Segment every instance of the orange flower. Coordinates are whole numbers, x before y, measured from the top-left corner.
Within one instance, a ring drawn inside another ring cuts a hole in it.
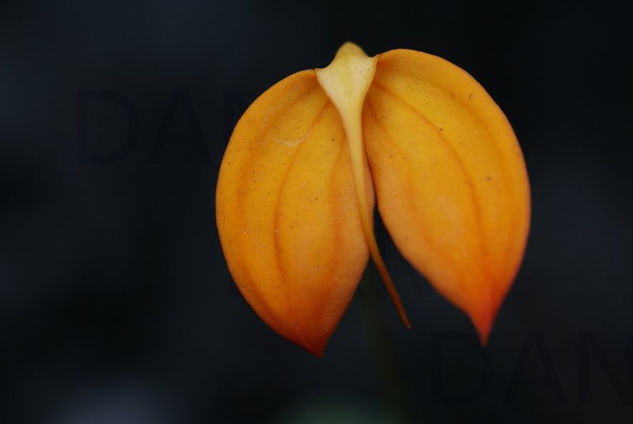
[[[406,326],[410,324],[381,257],[373,231],[374,195],[386,228],[403,256],[444,296],[469,316],[485,345],[495,317],[521,263],[528,231],[530,210],[529,185],[521,150],[508,120],[483,88],[466,72],[441,58],[411,50],[393,50],[370,58],[355,44],[345,43],[327,68],[297,72],[271,87],[248,108],[235,127],[221,165],[216,194],[216,216],[221,243],[231,273],[239,289],[258,315],[279,334],[321,357],[328,340],[346,310],[371,255]]]

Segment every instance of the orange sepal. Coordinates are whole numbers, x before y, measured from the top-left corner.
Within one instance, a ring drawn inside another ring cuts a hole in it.
[[[484,345],[487,341],[497,312],[514,278],[522,259],[529,226],[530,204],[528,179],[521,151],[513,131],[504,114],[481,86],[464,70],[438,57],[411,50],[393,50],[379,55],[374,80],[366,98],[363,113],[364,140],[375,186],[378,207],[386,227],[403,256],[426,277],[439,292],[468,315],[476,328]]]
[[[279,334],[318,356],[322,356],[326,344],[348,305],[368,260],[368,251],[361,226],[345,132],[337,111],[318,83],[315,72],[311,70],[293,74],[270,88],[253,103],[241,118],[233,132],[221,165],[216,194],[216,216],[221,243],[229,269],[240,291],[259,316]],[[369,188],[366,193],[366,208],[369,214],[373,209],[373,192]],[[365,169],[366,187],[371,187],[368,169]]]

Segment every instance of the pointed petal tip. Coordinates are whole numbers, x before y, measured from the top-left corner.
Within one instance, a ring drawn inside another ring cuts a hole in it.
[[[314,350],[312,351],[308,351],[312,354],[319,359],[323,359],[324,357],[324,350]]]
[[[404,324],[407,329],[411,329],[412,327],[411,323],[406,315],[405,314],[403,321]]]
[[[297,344],[309,353],[320,359],[324,359],[324,351],[327,344],[327,340],[323,342],[309,343],[301,342]]]
[[[497,308],[487,308],[481,310],[477,313],[471,315],[471,321],[476,330],[478,334],[481,346],[483,347],[487,346],[497,313]]]
[[[340,55],[341,54],[360,54],[364,56],[366,56],[366,55],[362,48],[355,43],[351,41],[346,41],[341,45],[337,51],[336,56]]]
[[[491,327],[479,327],[475,325],[477,333],[478,333],[480,344],[482,347],[486,347],[488,343],[491,331]]]
[[[333,331],[326,330],[324,331],[317,331],[313,328],[308,326],[300,326],[294,329],[292,335],[287,334],[285,337],[290,341],[301,348],[303,350],[315,356],[320,359],[323,359],[325,350],[327,346]]]

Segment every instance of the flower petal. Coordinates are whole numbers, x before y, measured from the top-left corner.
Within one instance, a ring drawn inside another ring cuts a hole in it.
[[[479,333],[482,343],[486,343],[497,311],[513,280],[522,259],[529,225],[530,208],[528,179],[521,151],[512,129],[503,113],[481,86],[465,71],[438,57],[410,50],[392,50],[379,56],[374,81],[367,95],[363,112],[363,131],[380,213],[391,236],[405,258],[424,275],[439,292],[468,314]]]
[[[252,104],[239,121],[233,133],[221,165],[216,194],[216,218],[221,242],[230,271],[241,292],[260,317],[279,334],[300,345],[319,357],[348,305],[368,260],[368,252],[360,223],[345,132],[336,109],[319,85],[314,71],[303,71],[290,76],[270,88]],[[368,192],[368,209],[373,210],[373,194]]]

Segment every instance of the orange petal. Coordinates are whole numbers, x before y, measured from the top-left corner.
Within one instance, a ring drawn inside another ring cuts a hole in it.
[[[374,81],[367,95],[363,111],[364,137],[375,186],[379,210],[387,228],[399,250],[431,283],[444,296],[468,314],[479,333],[482,343],[486,343],[497,312],[514,278],[522,259],[529,225],[530,205],[528,179],[521,151],[512,129],[503,113],[481,86],[465,71],[438,57],[410,50],[394,50],[379,55]]]
[[[323,350],[349,303],[368,259],[368,252],[360,222],[345,131],[336,109],[319,85],[314,71],[304,71],[292,75],[273,86],[256,100],[243,115],[234,130],[221,165],[216,194],[216,217],[221,242],[230,271],[241,292],[260,317],[278,333],[318,356],[322,356]],[[373,210],[373,193],[367,192],[367,210]]]

